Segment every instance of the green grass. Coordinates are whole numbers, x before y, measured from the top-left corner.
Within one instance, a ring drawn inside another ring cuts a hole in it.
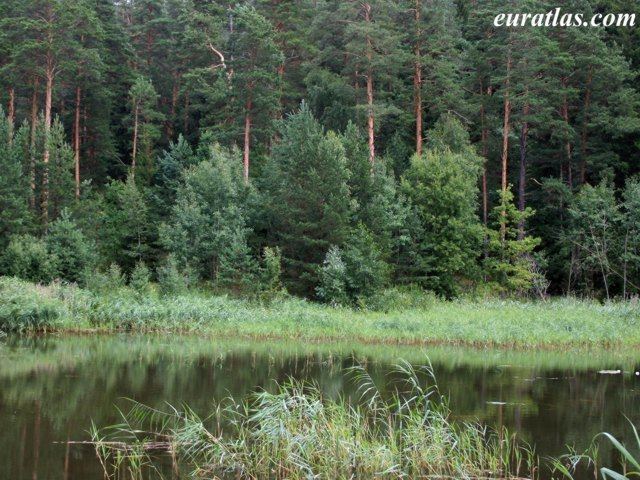
[[[630,303],[610,303],[602,305],[597,302],[570,298],[528,302],[509,300],[460,300],[451,302],[425,297],[424,301],[408,307],[398,307],[386,312],[330,307],[293,298],[282,298],[266,303],[232,298],[199,291],[177,297],[162,297],[152,293],[141,295],[125,288],[108,294],[97,294],[71,286],[55,284],[44,287],[10,278],[0,278],[0,330],[106,331],[163,332],[190,332],[215,336],[295,339],[307,341],[356,341],[366,343],[392,343],[421,345],[442,343],[476,346],[535,347],[544,348],[640,346],[640,308]]]
[[[136,403],[130,411],[122,415],[122,423],[101,429],[93,428],[93,441],[107,478],[160,478],[162,471],[158,453],[170,453],[176,470],[187,472],[189,478],[282,479],[420,478],[443,479],[447,478],[494,479],[537,478],[538,460],[532,450],[505,430],[493,431],[479,424],[455,422],[451,419],[446,399],[439,394],[430,367],[413,368],[405,361],[395,366],[399,377],[395,396],[384,399],[362,367],[350,370],[362,395],[357,403],[325,399],[316,387],[291,381],[279,387],[276,393],[260,391],[241,402],[230,401],[218,405],[209,418],[203,420],[189,409],[160,411]]]

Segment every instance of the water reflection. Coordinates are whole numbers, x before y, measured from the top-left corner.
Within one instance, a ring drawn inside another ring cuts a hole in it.
[[[606,430],[625,439],[630,433],[624,414],[636,422],[640,421],[639,398],[640,379],[632,373],[640,356],[632,352],[599,352],[542,353],[483,351],[446,347],[423,349],[379,346],[323,345],[297,346],[287,342],[220,341],[190,337],[107,336],[25,339],[9,338],[0,347],[0,479],[102,479],[101,470],[91,447],[67,446],[66,439],[85,440],[92,421],[101,426],[119,421],[114,405],[126,406],[128,398],[156,407],[187,404],[200,414],[206,414],[214,400],[229,396],[239,399],[258,388],[273,390],[275,381],[284,382],[290,377],[314,381],[330,398],[347,397],[355,394],[355,387],[343,371],[356,360],[365,365],[382,390],[389,390],[392,378],[391,365],[400,357],[415,363],[424,363],[426,352],[433,362],[440,389],[450,397],[450,406],[456,417],[462,420],[481,420],[493,425],[505,425],[517,431],[543,455],[555,455],[566,452],[566,444],[582,448],[598,433]],[[598,374],[600,370],[614,368],[624,371],[618,375]]]

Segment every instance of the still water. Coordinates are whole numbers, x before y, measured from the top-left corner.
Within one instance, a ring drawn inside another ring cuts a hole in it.
[[[14,338],[0,339],[0,479],[29,480],[61,479],[70,480],[103,479],[102,471],[92,449],[87,446],[67,446],[66,440],[88,440],[91,423],[104,426],[118,422],[117,407],[127,408],[131,399],[156,407],[187,404],[201,415],[207,415],[214,400],[230,396],[240,398],[259,388],[273,390],[276,381],[282,382],[291,377],[315,382],[329,397],[346,397],[355,394],[355,387],[344,369],[356,361],[366,366],[382,390],[388,388],[390,369],[401,357],[415,364],[425,364],[427,356],[433,364],[440,390],[449,396],[451,410],[457,419],[477,420],[490,425],[505,425],[535,447],[540,455],[558,455],[566,452],[567,444],[582,449],[599,432],[606,430],[630,441],[631,432],[625,416],[636,424],[640,423],[640,376],[634,374],[640,362],[640,352],[620,351],[521,352],[443,347],[358,346],[338,344],[297,345],[293,342],[222,340],[191,337],[122,335],[118,336]],[[603,370],[622,370],[621,374],[599,373]]]

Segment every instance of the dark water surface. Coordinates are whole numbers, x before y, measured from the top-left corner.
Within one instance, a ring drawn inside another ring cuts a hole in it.
[[[440,390],[449,395],[451,408],[456,418],[481,421],[491,425],[505,425],[535,446],[540,455],[558,455],[566,452],[566,444],[584,448],[598,432],[609,431],[630,441],[631,433],[625,415],[637,424],[640,420],[640,377],[633,373],[640,361],[640,351],[622,351],[516,352],[445,347],[416,348],[385,346],[321,345],[296,345],[292,342],[225,340],[172,336],[123,336],[16,338],[0,339],[0,479],[23,480],[68,479],[103,479],[102,472],[92,449],[85,446],[66,446],[65,440],[87,440],[92,421],[100,427],[118,422],[116,405],[126,409],[130,398],[151,406],[187,404],[202,416],[208,413],[213,400],[229,396],[240,398],[259,388],[274,390],[274,380],[282,382],[291,377],[317,382],[326,395],[335,397],[352,395],[356,388],[344,371],[356,359],[365,365],[382,389],[388,388],[390,368],[401,357],[415,364],[424,364],[427,354],[434,366]],[[600,370],[624,370],[620,375],[602,374]]]

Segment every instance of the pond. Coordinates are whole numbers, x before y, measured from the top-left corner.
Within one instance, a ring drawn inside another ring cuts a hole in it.
[[[187,404],[200,414],[207,415],[214,399],[242,397],[260,388],[269,390],[291,377],[315,382],[328,397],[353,396],[356,388],[344,369],[357,361],[365,366],[382,390],[389,388],[389,372],[400,357],[414,364],[425,364],[428,357],[433,364],[440,390],[448,396],[454,417],[464,420],[478,420],[493,426],[505,425],[535,447],[539,455],[565,454],[567,444],[583,449],[597,433],[605,430],[628,440],[631,433],[626,417],[637,423],[640,419],[640,377],[634,373],[640,361],[640,351],[597,351],[537,352],[474,349],[448,346],[414,347],[336,344],[298,345],[292,341],[222,340],[181,336],[104,335],[25,338],[5,338],[0,341],[0,478],[13,480],[78,479],[103,479],[102,471],[91,446],[67,446],[66,440],[88,440],[91,423],[102,427],[119,421],[116,407],[127,408],[131,399],[156,407]]]

